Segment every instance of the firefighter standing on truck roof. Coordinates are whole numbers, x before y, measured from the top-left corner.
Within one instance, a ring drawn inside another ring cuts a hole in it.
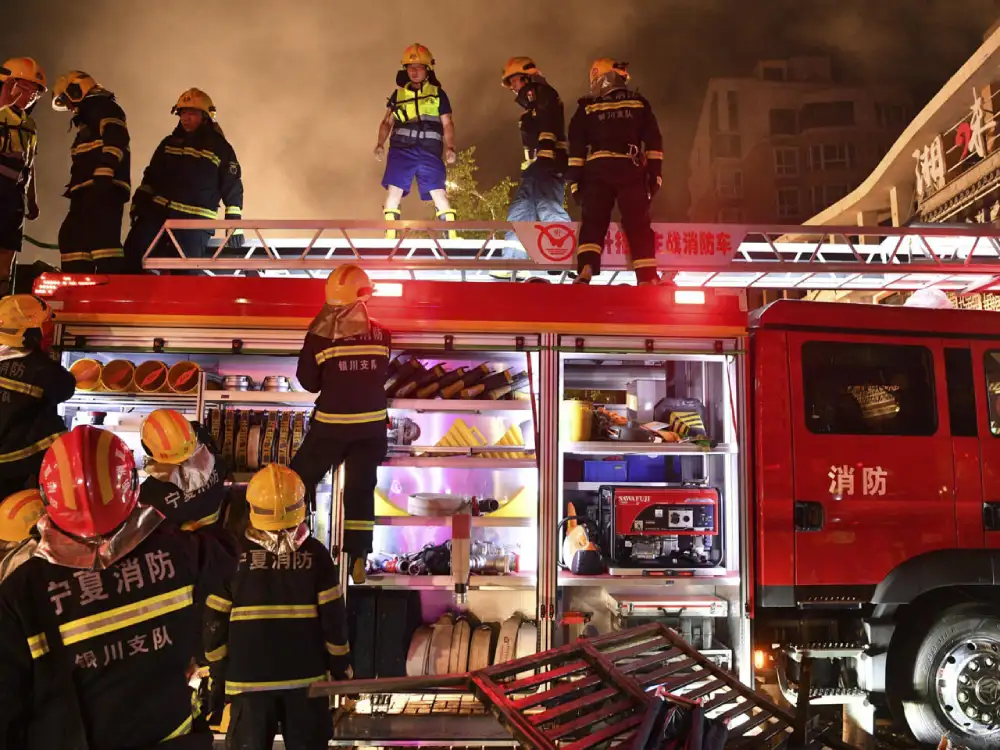
[[[0,289],[0,293],[13,292],[17,252],[21,251],[24,219],[35,220],[40,215],[36,199],[35,159],[37,152],[37,126],[29,114],[37,99],[46,91],[47,79],[43,70],[33,58],[20,57],[7,60],[0,69],[0,285],[6,285],[6,290]]]
[[[219,520],[226,491],[224,482],[226,467],[208,431],[200,425],[194,425],[178,412],[170,409],[158,409],[150,413],[143,423],[141,429],[142,446],[151,459],[144,468],[147,477],[140,489],[140,501],[159,510],[166,518],[180,526],[182,530],[191,531],[215,524]]]
[[[374,493],[377,483],[377,470],[387,452],[387,402],[385,387],[391,342],[391,333],[369,318],[366,303],[373,294],[372,283],[362,269],[353,265],[342,265],[332,272],[326,282],[326,303],[309,328],[298,360],[297,379],[306,390],[319,394],[309,429],[291,464],[307,486],[312,499],[317,484],[329,470],[345,465],[343,550],[351,559],[351,577],[357,584],[364,581],[367,554],[372,550],[374,522]]]
[[[563,105],[557,91],[549,85],[531,57],[512,57],[502,70],[502,84],[516,94],[516,102],[526,111],[521,115],[519,123],[525,159],[522,163],[521,181],[509,207],[507,222],[570,222],[570,217],[564,207],[565,190],[563,178],[567,164],[567,147],[565,134]],[[525,251],[506,247],[503,252],[504,257],[528,257]],[[505,237],[508,242],[517,241],[516,233],[511,232]]]
[[[661,185],[662,139],[655,115],[646,99],[626,88],[630,78],[626,63],[615,62],[612,58],[601,58],[593,62],[590,71],[591,96],[579,100],[579,106],[569,125],[570,152],[568,177],[574,198],[582,207],[582,222],[577,250],[578,277],[575,283],[588,283],[593,276],[599,273],[604,240],[616,201],[621,214],[622,227],[627,237],[632,265],[639,285],[659,282],[655,254],[655,238],[650,219],[650,201]]]
[[[51,310],[43,301],[30,295],[10,295],[0,300],[0,496],[5,497],[19,490],[37,486],[38,473],[45,451],[65,429],[65,424],[56,407],[73,396],[76,384],[74,376],[41,350],[42,328],[51,318]]]
[[[0,583],[22,564],[33,556],[38,540],[36,524],[44,513],[44,505],[40,492],[35,488],[14,493],[0,503],[0,545],[2,557],[0,561]]]
[[[37,523],[40,539],[34,556],[19,567],[0,585],[0,748],[35,750],[98,748],[102,750],[210,750],[213,736],[192,732],[192,703],[186,675],[191,655],[199,645],[193,605],[195,590],[215,588],[235,572],[231,560],[212,536],[203,532],[185,533],[165,524],[159,511],[138,504],[137,475],[131,451],[116,434],[91,426],[80,426],[59,438],[47,451],[41,472],[41,489],[47,512]]]
[[[72,162],[70,180],[64,195],[70,199],[70,208],[59,232],[59,243],[63,271],[71,273],[120,273],[124,267],[121,229],[124,206],[130,196],[130,139],[124,112],[117,102],[113,93],[103,88],[89,74],[76,70],[60,77],[52,88],[54,110],[73,113],[72,123],[78,131],[71,150]]]
[[[162,141],[156,149],[133,198],[130,213],[132,225],[125,243],[126,264],[130,272],[141,272],[143,257],[167,219],[217,219],[220,202],[224,205],[226,220],[242,219],[243,189],[240,163],[216,120],[216,109],[209,95],[195,87],[181,94],[171,113],[178,116],[179,122],[173,133]],[[187,258],[204,257],[212,231],[191,230],[172,230],[176,239]],[[163,236],[150,257],[178,257],[177,250],[168,237]],[[238,249],[246,246],[242,230],[237,230],[228,238],[227,247]]]
[[[245,533],[236,577],[207,599],[204,651],[213,665],[213,679],[225,682],[225,694],[231,698],[231,713],[226,746],[243,750],[269,750],[280,727],[286,747],[307,750],[326,748],[333,731],[328,699],[308,697],[308,686],[331,675],[335,680],[352,678],[344,601],[338,571],[326,546],[310,535],[306,523],[305,485],[292,469],[271,463],[252,477],[247,490],[251,526]]]
[[[388,137],[390,146],[382,184],[387,192],[384,207],[384,216],[387,221],[399,220],[402,215],[399,208],[402,198],[409,194],[412,182],[416,179],[421,201],[433,200],[439,221],[455,221],[455,213],[450,207],[446,192],[446,164],[455,164],[454,130],[450,100],[438,81],[433,68],[435,61],[427,48],[416,42],[403,52],[401,67],[396,76],[397,89],[389,97],[387,110],[380,124],[374,154],[380,161],[384,155],[384,144]],[[390,229],[386,237],[395,238],[396,232]],[[454,240],[456,232],[450,231],[447,237]]]

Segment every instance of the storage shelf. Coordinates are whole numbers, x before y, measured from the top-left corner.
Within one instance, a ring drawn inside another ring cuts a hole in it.
[[[281,404],[311,406],[315,401],[318,394],[307,392],[249,391],[221,391],[205,390],[204,395],[204,403],[267,404]]]
[[[588,482],[564,482],[563,486],[565,490],[592,491],[596,491],[603,486],[620,486],[643,487],[680,487],[678,483],[658,482],[636,482],[622,481]]]
[[[386,459],[381,466],[387,467],[425,467],[475,469],[534,469],[538,467],[534,458],[526,459],[496,459],[471,456],[400,456]]]
[[[64,402],[63,406],[73,408],[90,410],[97,409],[155,409],[159,408],[194,409],[197,403],[197,396],[190,394],[164,393],[125,393],[103,392],[81,392],[77,391],[72,398]]]
[[[376,526],[411,527],[441,527],[450,526],[452,516],[379,516],[375,518]],[[535,526],[535,518],[500,517],[487,516],[472,516],[472,527],[529,528]]]
[[[395,574],[376,575],[371,573],[363,584],[350,584],[354,586],[377,587],[416,590],[448,590],[454,588],[454,579],[449,575],[421,575],[415,576]],[[536,575],[532,572],[502,575],[470,575],[469,588],[473,590],[515,590],[532,589],[536,587]]]
[[[728,444],[719,444],[713,449],[692,444],[676,443],[657,443],[612,441],[564,442],[560,447],[563,452],[569,454],[594,455],[649,454],[684,455],[696,454],[737,454],[737,446]]]
[[[637,588],[668,587],[674,590],[682,590],[694,587],[717,586],[739,586],[740,578],[738,571],[693,571],[694,575],[666,576],[656,575],[648,576],[639,574],[633,575],[613,575],[607,574],[592,576],[575,575],[566,571],[560,571],[558,575],[558,585],[568,587],[600,587],[610,592]]]
[[[508,412],[531,411],[531,401],[458,400],[446,399],[390,399],[387,406],[391,410],[403,411],[458,412]],[[308,392],[246,391],[215,391],[207,390],[204,395],[204,402],[211,404],[274,404],[312,407],[319,394]]]

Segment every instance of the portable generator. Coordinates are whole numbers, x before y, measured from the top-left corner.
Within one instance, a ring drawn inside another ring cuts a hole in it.
[[[599,491],[599,511],[602,527],[608,535],[610,555],[613,564],[631,569],[662,568],[707,568],[722,565],[720,492],[713,487],[703,485],[691,486],[677,485],[664,487],[602,486]]]

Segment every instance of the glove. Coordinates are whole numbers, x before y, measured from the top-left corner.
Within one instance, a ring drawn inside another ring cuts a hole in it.
[[[662,185],[662,176],[650,173],[647,176],[647,189],[651,200],[656,194]]]
[[[247,241],[245,235],[241,232],[237,232],[230,237],[226,243],[226,249],[240,250],[247,247]]]
[[[579,182],[575,182],[570,184],[570,189],[571,195],[573,199],[577,206],[582,206],[582,188]]]

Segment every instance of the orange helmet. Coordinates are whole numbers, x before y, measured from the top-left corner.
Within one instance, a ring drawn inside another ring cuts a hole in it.
[[[210,96],[203,91],[197,88],[191,88],[180,95],[179,99],[172,109],[171,114],[179,114],[180,110],[185,109],[191,109],[200,110],[214,120],[216,116],[216,108]]]
[[[141,426],[141,437],[143,446],[158,463],[179,464],[190,458],[196,451],[198,441],[194,429],[189,421],[177,411],[170,409],[158,409],[151,412]]]
[[[89,425],[80,425],[56,439],[45,453],[40,472],[40,487],[49,519],[61,530],[82,539],[90,539],[108,534],[124,522],[136,507],[139,493],[134,459],[131,451],[121,438],[109,431]]]
[[[326,283],[325,292],[327,304],[339,306],[368,301],[373,296],[373,285],[365,271],[358,266],[351,264],[345,264],[336,268],[329,276]]]
[[[501,81],[502,85],[509,88],[511,80],[515,75],[523,75],[529,77],[535,75],[540,75],[540,71],[532,58],[525,56],[517,56],[509,59],[503,67]]]
[[[27,538],[31,529],[44,512],[44,506],[41,493],[36,489],[18,491],[7,497],[0,505],[0,541],[9,542],[19,542]]]
[[[16,294],[3,297],[0,301],[0,345],[18,348],[26,346],[33,337],[32,331],[36,329],[40,330],[52,317],[51,308],[41,299],[32,295],[24,294]]]
[[[401,63],[403,67],[414,64],[421,64],[425,66],[429,69],[433,69],[435,62],[431,53],[428,48],[418,43],[414,43],[405,49],[401,59]]]
[[[247,488],[247,500],[251,525],[258,530],[271,531],[278,531],[297,527],[305,519],[305,484],[295,471],[282,465],[271,463],[256,473],[251,479]]]
[[[40,86],[43,92],[47,90],[47,78],[43,68],[31,57],[16,57],[6,60],[0,68],[0,82],[13,78],[32,82]]]
[[[74,70],[58,78],[52,90],[53,99],[52,104],[54,110],[64,112],[73,110],[93,90],[99,88],[99,85],[93,77],[82,71]]]
[[[589,78],[591,86],[600,78],[613,73],[619,75],[627,84],[630,78],[627,68],[630,63],[624,62],[618,62],[611,58],[605,57],[596,59],[591,65]]]

